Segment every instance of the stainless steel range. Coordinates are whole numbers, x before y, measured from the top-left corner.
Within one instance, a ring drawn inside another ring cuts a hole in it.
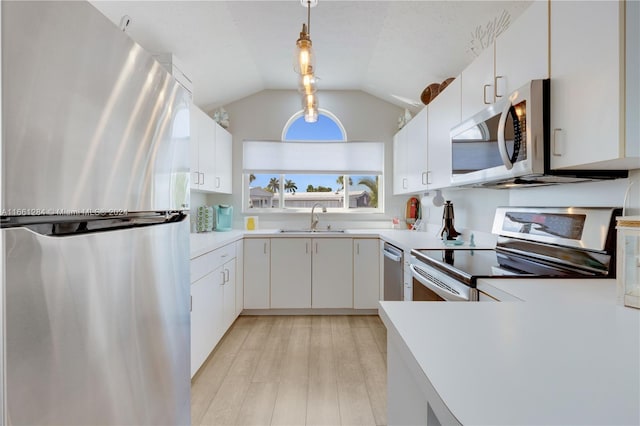
[[[621,209],[616,208],[524,207],[501,207],[496,210],[492,233],[499,236],[495,249],[473,249],[469,248],[434,250],[412,249],[411,267],[414,283],[414,300],[477,301],[476,281],[480,278],[513,277],[542,278],[615,278],[615,253],[616,241],[615,218],[621,214]]]

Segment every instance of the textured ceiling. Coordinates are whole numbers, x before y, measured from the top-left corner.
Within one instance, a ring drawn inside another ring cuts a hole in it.
[[[531,2],[524,1],[345,1],[320,0],[318,6],[311,9],[311,36],[316,54],[316,75],[320,78],[318,89],[342,89],[361,90],[403,107],[412,106],[402,101],[407,100],[419,103],[421,91],[428,85],[459,74],[475,57],[470,48],[473,35],[478,27],[484,28],[505,11],[509,13],[512,23]],[[297,79],[292,67],[294,46],[307,13],[298,0],[272,1],[97,1],[91,2],[118,26],[124,14],[132,18],[126,33],[150,52],[173,52],[194,83],[194,103],[207,110],[226,104],[265,89],[292,89],[297,87]]]

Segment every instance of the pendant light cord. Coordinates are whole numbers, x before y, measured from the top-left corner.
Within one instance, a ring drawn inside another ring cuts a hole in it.
[[[309,37],[310,35],[310,7],[311,1],[309,0],[307,0],[308,10],[308,15],[307,30]]]

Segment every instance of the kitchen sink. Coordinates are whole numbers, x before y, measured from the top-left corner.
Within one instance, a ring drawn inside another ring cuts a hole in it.
[[[297,233],[320,234],[340,234],[345,233],[345,230],[324,229],[316,230],[311,230],[305,229],[307,230],[299,229],[281,229],[280,228],[279,233]]]

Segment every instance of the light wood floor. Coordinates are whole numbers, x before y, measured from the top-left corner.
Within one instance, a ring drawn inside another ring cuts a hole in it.
[[[377,316],[240,316],[192,381],[191,409],[193,425],[285,425],[289,426],[312,425],[326,426],[347,425],[386,425],[386,329]]]

